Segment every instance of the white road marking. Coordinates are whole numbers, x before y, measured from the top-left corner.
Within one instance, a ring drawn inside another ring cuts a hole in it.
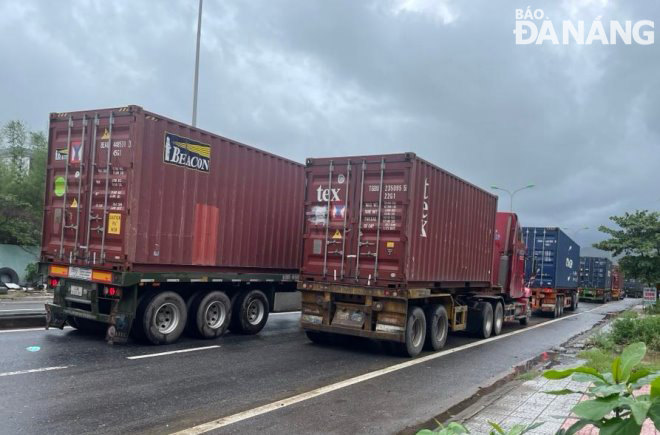
[[[0,330],[0,334],[5,333],[23,332],[36,331],[45,331],[47,330],[43,327],[38,327],[34,328],[28,328],[18,329]],[[72,329],[72,327],[68,326],[64,326],[63,330],[64,329]],[[54,330],[59,328],[51,328],[54,329]]]
[[[65,369],[69,367],[70,366],[57,366],[53,367],[48,367],[35,369],[23,370],[19,371],[9,372],[0,373],[0,377],[24,374],[42,372],[48,371]]]
[[[288,312],[284,312],[270,313],[269,316],[286,315],[296,314],[300,314],[302,312],[300,311],[290,311]]]
[[[24,311],[28,311],[39,312],[40,308],[18,308],[14,309],[0,310],[0,312],[9,312]],[[44,311],[40,311],[43,312],[45,315],[45,309]]]
[[[169,355],[173,354],[184,353],[202,350],[206,350],[221,347],[218,345],[212,345],[208,346],[195,348],[184,349],[172,351],[158,353],[142,355],[131,356],[126,358],[130,360],[141,359]]]
[[[404,362],[328,385],[281,400],[205,423],[177,432],[172,435],[190,435],[204,433],[280,409],[311,399],[378,377],[455,353],[472,348],[548,325],[590,312],[601,307],[599,306],[589,310],[548,321],[500,335],[477,341],[450,349],[434,353]]]

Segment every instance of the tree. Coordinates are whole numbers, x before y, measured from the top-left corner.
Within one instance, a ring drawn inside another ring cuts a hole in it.
[[[613,229],[601,225],[598,230],[612,237],[593,245],[595,248],[612,252],[614,256],[624,255],[619,261],[625,275],[632,278],[641,279],[650,285],[660,282],[660,212],[651,212],[644,210],[631,213],[626,212],[623,216],[613,216],[609,218],[621,229]]]
[[[43,132],[30,132],[21,121],[9,121],[0,131],[0,243],[35,246],[40,244],[47,155],[47,140]]]

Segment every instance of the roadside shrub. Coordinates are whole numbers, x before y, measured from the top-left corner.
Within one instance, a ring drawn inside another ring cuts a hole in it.
[[[644,308],[644,312],[649,315],[659,315],[660,313],[660,299],[658,299],[655,304],[645,306]]]
[[[651,349],[655,351],[660,351],[660,316],[646,316],[640,317],[627,315],[618,319],[613,323],[611,336],[613,341],[619,345],[626,345],[633,342],[642,341]]]
[[[28,284],[33,284],[38,281],[39,276],[38,263],[29,263],[25,269],[25,279]]]

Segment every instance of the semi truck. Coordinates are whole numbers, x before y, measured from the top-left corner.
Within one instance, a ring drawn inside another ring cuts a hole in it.
[[[623,291],[623,278],[620,266],[613,264],[611,268],[611,295],[613,300],[618,300],[622,299],[626,296]]]
[[[305,223],[299,288],[302,294],[301,325],[310,340],[317,343],[327,343],[336,335],[358,336],[391,342],[401,353],[413,357],[425,349],[438,350],[444,346],[449,332],[467,330],[483,338],[501,333],[504,321],[516,321],[526,325],[530,314],[529,301],[523,282],[524,248],[517,216],[513,213],[497,213],[497,197],[411,153],[400,154],[308,159],[306,167]]]
[[[131,335],[150,344],[174,343],[184,330],[208,339],[219,337],[228,329],[239,334],[255,334],[261,330],[281,296],[296,295],[301,246],[304,169],[303,165],[142,109],[139,105],[117,108],[50,114],[47,173],[40,269],[54,293],[53,303],[46,304],[47,327],[61,328],[66,324],[82,329],[105,328],[108,342],[124,342]]]
[[[611,273],[612,263],[610,259],[603,257],[597,257],[585,256],[580,258],[580,277],[579,281],[580,299],[586,301],[606,303],[612,300],[612,292]]]
[[[525,227],[523,230],[526,249],[525,262],[525,281],[531,292],[531,305],[534,312],[550,314],[554,318],[560,317],[566,310],[573,311],[577,309],[579,303],[578,290],[578,271],[580,246],[564,233],[559,227]]]

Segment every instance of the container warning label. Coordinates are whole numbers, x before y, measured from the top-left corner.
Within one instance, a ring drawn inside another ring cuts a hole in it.
[[[337,229],[332,237],[332,239],[342,239],[342,235],[339,229]]]
[[[165,163],[171,164],[208,173],[210,166],[210,159],[211,149],[210,145],[201,143],[188,138],[182,137],[169,133],[165,133],[164,150],[164,156],[163,158]]]
[[[119,213],[109,213],[108,216],[108,234],[113,234],[117,235],[120,234],[121,228],[121,214]]]

